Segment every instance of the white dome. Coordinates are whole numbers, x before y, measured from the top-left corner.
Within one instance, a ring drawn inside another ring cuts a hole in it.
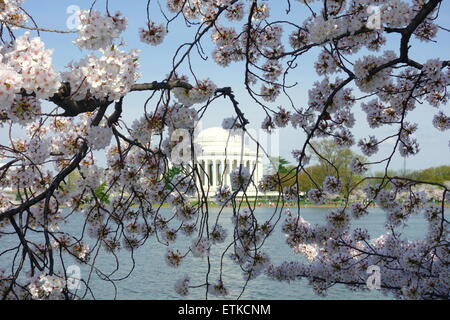
[[[197,141],[202,142],[220,142],[225,143],[229,140],[229,143],[239,143],[239,145],[241,140],[241,136],[240,134],[234,135],[230,134],[231,132],[230,130],[226,130],[222,128],[218,127],[214,127],[210,128],[204,129],[198,134]]]
[[[230,175],[231,171],[241,166],[249,169],[252,173],[252,178],[254,182],[248,187],[247,194],[256,194],[256,190],[254,186],[261,180],[263,175],[262,154],[258,154],[250,148],[251,139],[246,135],[242,136],[242,132],[235,130],[232,131],[217,127],[204,129],[200,131],[194,142],[199,146],[196,156],[199,166],[199,178],[196,183],[203,186],[203,190],[207,193],[208,197],[214,196],[217,187],[223,185],[231,186]]]
[[[203,149],[202,156],[211,155],[225,155],[225,153],[228,155],[240,155],[242,151],[242,136],[240,132],[226,130],[222,128],[218,127],[211,127],[213,128],[208,128],[201,131],[195,140]],[[248,156],[252,156],[256,157],[256,153],[244,142],[244,155]]]
[[[202,129],[199,134],[198,136],[199,140],[201,138],[207,138],[215,135],[216,136],[224,136],[222,137],[228,136],[228,131],[222,128],[218,127],[212,127],[210,128]]]

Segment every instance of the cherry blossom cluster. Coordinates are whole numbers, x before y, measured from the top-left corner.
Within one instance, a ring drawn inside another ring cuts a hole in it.
[[[262,192],[272,191],[276,190],[276,189],[279,184],[279,178],[277,177],[278,176],[274,174],[272,175],[264,175],[258,185],[258,190]]]
[[[20,8],[24,2],[24,0],[2,0],[0,3],[0,21],[11,24],[13,28],[18,25],[21,25],[27,21],[28,17]]]
[[[232,198],[233,193],[231,191],[229,186],[221,186],[219,187],[218,187],[216,192],[214,196],[215,202],[219,205],[226,205]]]
[[[86,10],[79,12],[80,25],[79,28],[78,36],[75,43],[79,48],[85,48],[91,50],[105,49],[111,46],[114,39],[118,38],[122,32],[127,28],[127,19],[123,17],[119,11],[113,16],[108,15],[102,16],[100,12],[96,10]]]
[[[33,96],[23,96],[17,94],[14,100],[9,109],[5,110],[7,117],[14,122],[24,126],[34,121],[41,116],[41,106],[40,101]]]
[[[368,167],[358,158],[356,157],[352,159],[350,163],[350,168],[354,173],[359,174],[363,174],[368,171]]]
[[[325,203],[328,198],[328,194],[322,190],[320,189],[312,189],[308,191],[307,196],[309,200],[316,204],[321,204]]]
[[[202,239],[195,239],[192,243],[190,249],[194,257],[204,257],[208,255],[211,247],[211,242],[204,238],[200,238]]]
[[[285,201],[297,201],[299,200],[299,196],[298,187],[295,185],[291,185],[293,186],[287,186],[283,188],[283,196]]]
[[[227,232],[220,224],[216,224],[210,234],[210,238],[212,243],[215,244],[222,243],[226,240],[227,236]]]
[[[69,83],[73,91],[72,96],[74,100],[82,100],[92,98],[111,101],[118,100],[129,92],[132,86],[140,76],[137,70],[139,66],[138,62],[138,50],[133,50],[126,52],[122,51],[118,48],[113,46],[106,49],[101,49],[102,56],[98,57],[92,54],[90,54],[79,62],[73,62],[68,66],[69,70],[62,75],[63,80]]]
[[[163,116],[164,118],[165,109],[162,108],[155,111],[154,113],[143,116],[139,119],[134,120],[131,127],[131,136],[142,144],[145,145],[151,143],[153,135],[162,131],[164,125]]]
[[[189,291],[190,277],[186,276],[178,280],[177,281],[175,284],[175,292],[182,296],[187,296],[189,293]]]
[[[317,44],[321,44],[329,40],[337,37],[346,32],[345,21],[341,19],[334,18],[326,19],[322,16],[318,16],[311,24],[309,30],[309,37],[312,42]]]
[[[246,167],[241,166],[236,168],[230,173],[230,177],[231,187],[233,191],[241,190],[244,191],[246,190],[252,181],[252,176],[249,169]]]
[[[356,83],[360,90],[364,92],[372,92],[381,87],[385,86],[390,80],[390,73],[391,69],[387,68],[375,74],[371,74],[371,71],[377,67],[382,65],[387,62],[396,58],[396,54],[392,51],[386,51],[382,57],[378,56],[370,55],[360,59],[355,62],[354,69],[355,75],[357,79]]]
[[[168,9],[171,13],[181,13],[188,19],[204,21],[210,21],[220,8],[227,8],[225,15],[229,21],[238,21],[243,18],[244,10],[244,6],[243,1],[231,0],[219,0],[209,1],[191,0],[187,1],[173,0],[169,0],[165,3]]]
[[[450,71],[447,66],[446,71],[443,67],[443,62],[439,59],[430,59],[424,63],[422,71],[429,79],[424,85],[421,91],[426,93],[426,101],[430,103],[433,106],[437,107],[448,102],[449,98],[449,93],[446,89],[450,82]]]
[[[222,123],[222,128],[226,130],[231,130],[239,128],[239,126],[237,118],[231,117],[227,118],[225,118]]]
[[[173,251],[169,249],[167,254],[166,257],[166,261],[168,265],[172,267],[176,267],[180,266],[182,261],[183,257],[179,251]]]
[[[86,140],[87,138],[89,144],[92,148],[94,150],[102,150],[109,146],[113,134],[111,128],[105,127],[96,126],[92,126],[87,129],[87,133]]]
[[[147,28],[141,28],[139,31],[141,41],[148,44],[155,46],[161,44],[164,40],[165,37],[167,33],[165,26],[161,24],[159,25],[158,25],[154,22],[150,22],[147,24]]]
[[[387,233],[373,240],[365,229],[357,228],[352,232],[349,228],[350,215],[343,210],[332,211],[327,217],[327,225],[312,225],[301,217],[297,217],[288,211],[282,228],[287,236],[287,243],[298,253],[305,255],[313,263],[295,262],[285,262],[279,266],[270,266],[266,272],[270,277],[282,281],[293,281],[301,277],[309,278],[309,283],[318,294],[325,294],[328,288],[334,283],[347,283],[347,286],[356,288],[365,286],[365,281],[360,280],[368,278],[364,274],[370,265],[375,265],[382,255],[391,257],[382,267],[381,290],[385,293],[390,292],[389,287],[394,285],[400,289],[395,293],[397,297],[409,299],[427,299],[446,295],[448,290],[449,282],[443,278],[448,275],[448,269],[444,266],[449,253],[442,249],[434,247],[444,236],[437,225],[442,208],[425,206],[426,199],[423,195],[415,194],[418,200],[413,203],[408,200],[402,203],[397,201],[394,193],[383,190],[375,196],[379,205],[389,213],[387,217]],[[422,210],[427,218],[431,223],[426,238],[422,240],[407,241],[391,228],[399,225],[396,220],[401,219],[404,223],[411,214],[419,214]],[[366,209],[359,205],[352,208],[354,217],[358,218],[367,213]],[[399,210],[399,206],[407,207],[409,214],[401,216],[397,215],[393,216],[390,212],[406,212]],[[444,275],[439,274],[444,271]]]
[[[194,108],[190,108],[180,104],[176,104],[172,106],[164,109],[165,113],[165,118],[166,124],[170,130],[183,129],[194,129],[196,124],[198,120],[198,116],[197,112]]]
[[[175,96],[180,103],[185,106],[189,107],[195,104],[200,104],[205,102],[215,94],[216,86],[211,80],[207,79],[202,81],[198,81],[196,85],[192,89],[180,88],[174,88],[172,91]]]
[[[368,140],[364,139],[362,139],[358,142],[358,146],[360,147],[362,152],[367,156],[370,156],[378,152],[378,141],[375,136],[369,136],[369,138]]]
[[[46,99],[54,95],[60,87],[61,79],[59,75],[54,69],[52,65],[52,50],[46,49],[44,43],[38,38],[30,38],[30,33],[28,32],[15,40],[11,46],[1,47],[0,72],[3,80],[0,89],[0,103],[3,108],[9,109],[19,93],[23,90],[27,94],[33,94],[36,99]]]
[[[413,8],[407,2],[400,0],[394,0],[390,1],[382,6],[380,11],[381,17],[383,24],[389,27],[403,27],[407,25],[411,20],[414,17],[413,12]]]
[[[211,294],[217,297],[224,297],[228,295],[229,294],[229,290],[225,287],[223,281],[219,279],[215,284],[210,285],[208,289],[210,290]]]
[[[55,276],[43,275],[39,275],[28,287],[29,292],[34,300],[39,300],[46,299],[57,300],[64,299],[62,292],[64,288],[64,281],[62,281],[60,277]]]
[[[450,117],[446,116],[441,110],[437,115],[434,116],[433,120],[433,124],[438,130],[443,131],[450,129]]]
[[[342,183],[341,183],[340,179],[337,178],[333,176],[329,176],[325,178],[323,184],[323,190],[328,193],[331,194],[335,194],[340,192],[342,187]]]

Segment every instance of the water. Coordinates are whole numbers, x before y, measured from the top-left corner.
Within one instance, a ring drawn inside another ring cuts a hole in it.
[[[187,274],[191,277],[191,285],[205,283],[205,276],[208,266],[207,259],[187,257],[180,268],[176,269],[167,266],[164,260],[167,247],[155,241],[154,237],[147,241],[145,245],[134,252],[134,257],[130,257],[130,252],[123,250],[117,255],[120,261],[120,269],[113,277],[118,278],[126,276],[133,267],[133,258],[135,262],[133,273],[126,279],[116,283],[118,299],[178,299],[182,298],[174,292],[174,284],[176,280]],[[364,292],[353,292],[341,285],[337,285],[330,289],[326,297],[318,297],[309,286],[306,280],[297,281],[289,284],[277,282],[263,275],[250,282],[241,298],[251,300],[279,299],[288,300],[315,299],[389,299],[393,297],[382,295],[379,291],[375,290]],[[273,235],[266,241],[265,250],[271,258],[272,263],[277,265],[286,260],[293,261],[302,259],[300,255],[293,255],[291,250],[285,242],[285,237],[280,230],[281,220]],[[237,299],[245,282],[240,268],[225,256],[223,264],[223,279],[230,292],[229,299]],[[353,227],[361,226],[368,229],[373,238],[378,236],[385,232],[383,227],[385,215],[380,209],[371,209],[371,214],[353,223]],[[90,284],[96,299],[113,299],[115,295],[114,287],[108,282],[102,280],[93,272]],[[426,224],[422,215],[411,217],[403,233],[408,237],[413,239],[422,238],[426,231]],[[303,217],[311,223],[323,223],[325,217],[330,210],[325,208],[303,208],[302,213]],[[212,251],[210,281],[214,282],[218,278],[220,262],[219,257],[226,245],[215,246]],[[105,273],[112,271],[117,267],[113,256],[100,253],[96,260],[96,266]],[[80,234],[82,227],[82,221],[81,216],[72,218],[71,222],[61,228],[62,231]],[[273,215],[273,208],[258,208],[255,214],[259,221],[265,221]],[[224,227],[231,231],[231,209],[225,209],[219,220]],[[205,288],[193,289],[187,299],[205,299]],[[185,249],[191,242],[180,236],[174,248]],[[9,236],[0,239],[0,248],[13,244],[15,240]],[[0,267],[6,267],[11,260],[6,256],[1,256]],[[216,218],[218,209],[210,209],[210,218]],[[89,272],[84,266],[81,275],[86,279]],[[74,262],[70,257],[67,265]]]

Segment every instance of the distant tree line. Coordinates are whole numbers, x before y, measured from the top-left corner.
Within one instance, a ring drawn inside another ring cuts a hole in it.
[[[314,182],[322,181],[328,176],[339,176],[342,182],[342,196],[347,196],[349,193],[363,177],[357,175],[350,169],[350,165],[352,158],[357,157],[365,162],[365,157],[352,151],[349,147],[343,149],[339,147],[331,140],[324,140],[312,144],[312,148],[321,156],[316,156],[314,163],[307,167],[297,175],[296,170],[297,167],[284,158],[280,157],[276,158],[272,158],[272,164],[276,169],[274,174],[280,174],[281,189],[287,186],[291,186],[295,184],[295,179],[298,179],[298,188],[299,192],[304,192],[317,187]],[[418,170],[404,172],[404,170],[389,170],[388,176],[400,176],[415,180],[439,183],[450,182],[450,165],[443,165],[441,166]],[[375,172],[375,176],[384,176],[384,172]]]
[[[391,170],[388,172],[390,176],[402,176],[410,179],[428,182],[438,183],[442,184],[446,182],[450,182],[450,165],[441,165],[443,166],[433,167],[429,168],[420,170],[410,170],[405,172],[402,170]],[[379,176],[383,176],[385,172],[378,172],[374,175]]]

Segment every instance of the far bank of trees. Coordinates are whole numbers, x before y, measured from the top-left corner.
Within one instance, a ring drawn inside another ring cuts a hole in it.
[[[420,170],[409,170],[405,172],[402,170],[393,171],[389,171],[391,176],[402,176],[413,180],[417,180],[427,182],[432,182],[441,184],[445,184],[446,182],[450,183],[450,165],[441,165],[443,166],[433,167],[429,168]],[[377,176],[384,175],[384,173],[376,173]]]
[[[313,163],[297,174],[297,166],[290,163],[285,158],[279,158],[271,159],[277,169],[277,174],[280,174],[281,186],[283,187],[295,185],[295,179],[298,179],[298,188],[299,192],[306,192],[317,187],[314,183],[320,183],[328,176],[335,176],[340,178],[342,182],[342,195],[347,195],[356,184],[360,181],[362,177],[355,174],[350,168],[350,164],[352,159],[357,156],[364,161],[364,157],[355,153],[348,148],[340,148],[331,140],[324,140],[311,144],[314,150],[313,154],[318,154],[315,159],[310,159]]]
[[[348,148],[346,149],[339,148],[332,140],[324,140],[311,144],[316,154],[320,154],[315,159],[311,159],[313,164],[309,165],[297,175],[297,166],[293,164],[281,157],[271,159],[280,177],[282,187],[291,186],[295,184],[295,179],[297,179],[299,192],[304,192],[317,187],[313,181],[318,182],[322,181],[328,176],[339,176],[342,182],[342,192],[340,196],[346,197],[364,176],[357,175],[350,169],[350,165],[352,158],[357,157],[365,161],[364,156],[357,154]],[[399,176],[419,181],[439,183],[441,184],[450,183],[450,165],[443,165],[420,170],[410,170],[406,172],[403,170],[389,170],[388,174],[392,177]],[[372,175],[382,177],[385,172],[376,172]]]

